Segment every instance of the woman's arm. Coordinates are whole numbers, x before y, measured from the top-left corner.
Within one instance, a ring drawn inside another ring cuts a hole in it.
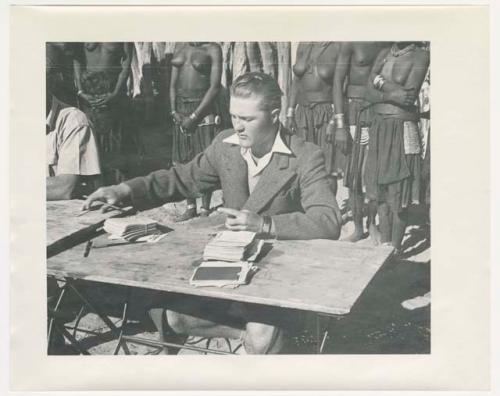
[[[341,44],[335,68],[333,87],[333,98],[335,117],[334,115],[334,120],[330,120],[327,129],[327,141],[333,141],[333,135],[335,131],[335,145],[341,149],[345,154],[347,151],[347,142],[348,138],[344,114],[345,83],[349,70],[352,52],[352,44],[348,42]]]
[[[132,53],[133,49],[132,47],[132,43],[126,42],[128,43],[123,43],[124,56],[121,62],[121,70],[119,75],[114,89],[112,93],[113,96],[117,96],[124,88],[131,69]]]
[[[340,51],[337,61],[334,75],[333,92],[333,101],[336,114],[340,114],[344,113],[344,82],[347,76],[349,69],[352,52],[352,45],[349,41],[341,44]]]

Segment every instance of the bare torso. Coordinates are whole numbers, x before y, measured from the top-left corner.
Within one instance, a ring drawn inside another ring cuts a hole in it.
[[[293,68],[297,84],[297,103],[326,102],[332,102],[332,96],[333,80],[339,49],[339,44],[331,42],[320,42],[318,43],[300,43],[297,50],[297,60]]]
[[[356,42],[352,44],[352,53],[350,62],[349,77],[349,84],[365,86],[368,80],[372,66],[379,52],[379,46],[374,42]]]
[[[209,89],[210,85],[210,77],[212,65],[212,58],[209,52],[213,44],[207,43],[201,44],[197,46],[185,43],[179,50],[176,50],[171,62],[173,66],[177,68],[178,72],[175,87],[176,90],[195,91],[204,91]]]

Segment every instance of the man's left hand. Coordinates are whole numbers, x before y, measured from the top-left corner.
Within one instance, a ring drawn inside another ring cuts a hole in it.
[[[226,228],[233,231],[251,231],[257,233],[261,231],[264,221],[263,217],[257,214],[251,212],[247,210],[239,210],[228,208],[219,208],[218,212],[226,214],[227,216],[225,224]]]

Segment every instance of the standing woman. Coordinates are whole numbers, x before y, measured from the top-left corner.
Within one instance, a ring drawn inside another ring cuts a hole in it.
[[[364,204],[364,193],[366,189],[364,182],[364,177],[369,141],[369,129],[372,119],[371,103],[365,100],[366,88],[372,67],[381,47],[377,42],[342,42],[334,79],[334,100],[336,132],[335,139],[338,147],[347,148],[349,129],[352,141],[351,149],[347,158],[344,179],[344,184],[349,190],[349,199],[355,227],[354,232],[345,240],[355,242],[363,238],[364,234],[363,220]],[[380,235],[375,223],[375,218],[377,211],[377,205],[375,201],[370,201],[368,207],[368,226],[370,236],[375,244],[380,243]]]
[[[172,156],[174,164],[180,164],[189,162],[198,154],[204,151],[210,144],[215,136],[220,118],[217,114],[216,107],[216,98],[220,90],[222,69],[222,52],[219,44],[204,42],[190,42],[188,43],[180,43],[176,46],[172,60],[173,67],[171,76],[170,93],[171,113],[174,119],[173,151]],[[176,221],[183,221],[196,217],[196,197],[187,200],[187,210]],[[208,216],[209,212],[211,193],[203,193],[202,198],[201,216]]]
[[[345,159],[345,155],[335,148],[334,134],[333,92],[334,74],[339,51],[339,43],[329,42],[304,42],[298,44],[296,62],[293,68],[294,77],[293,78],[286,123],[287,128],[309,142],[313,142],[322,148],[325,155],[325,162],[328,174],[331,178],[335,194],[337,190],[337,177],[342,176]]]
[[[368,198],[377,200],[382,242],[390,244],[399,251],[407,224],[407,210],[409,205],[419,203],[421,160],[421,145],[417,123],[419,118],[418,109],[415,104],[417,96],[425,77],[429,64],[429,52],[419,47],[421,43],[411,42],[396,42],[391,47],[380,52],[370,75],[366,98],[374,103],[374,116],[370,132],[370,138],[365,177]]]

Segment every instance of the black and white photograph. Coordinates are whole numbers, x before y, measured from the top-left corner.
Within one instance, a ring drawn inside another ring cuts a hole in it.
[[[430,183],[431,41],[399,41],[395,31],[393,41],[259,41],[45,42],[46,129],[47,355],[176,355],[431,354],[431,200]]]

